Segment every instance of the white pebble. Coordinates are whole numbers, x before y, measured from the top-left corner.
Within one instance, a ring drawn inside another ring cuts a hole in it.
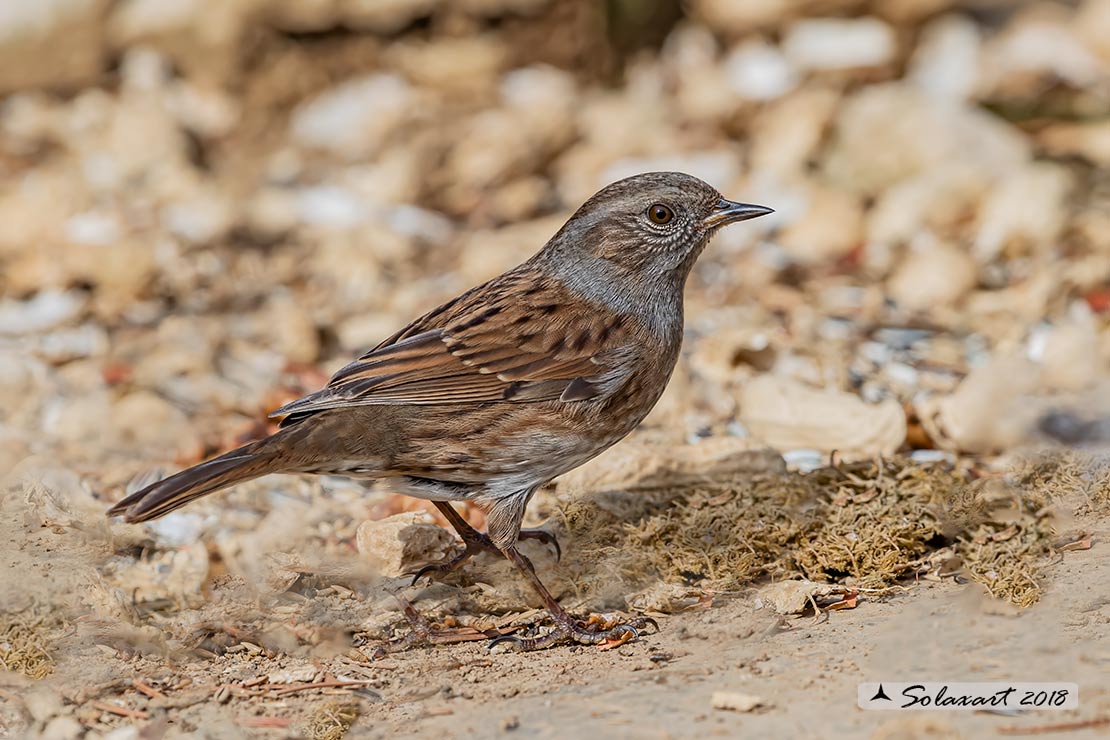
[[[786,94],[796,87],[799,81],[799,76],[796,69],[777,47],[760,41],[750,41],[735,47],[724,60],[723,67],[725,75],[731,89],[740,97],[750,100],[771,100]]]
[[[827,70],[848,69],[879,66],[892,62],[897,51],[896,38],[893,30],[887,23],[875,18],[854,19],[812,19],[802,20],[791,26],[784,41],[783,47],[788,59],[802,69]]]

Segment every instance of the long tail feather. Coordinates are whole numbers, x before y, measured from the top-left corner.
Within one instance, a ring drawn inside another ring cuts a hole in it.
[[[271,451],[275,446],[268,443],[270,438],[234,450],[211,460],[201,463],[155,483],[121,500],[107,512],[108,516],[123,516],[128,523],[143,522],[160,517],[199,498],[229,486],[271,473],[282,471]]]

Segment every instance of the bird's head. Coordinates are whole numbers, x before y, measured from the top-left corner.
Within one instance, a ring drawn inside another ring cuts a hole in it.
[[[774,212],[769,208],[726,200],[715,188],[695,177],[679,172],[654,172],[633,176],[608,185],[584,203],[548,245],[548,249],[558,253],[564,258],[612,264],[626,269],[657,276],[676,275],[683,279],[714,233],[725,225],[762,216]]]

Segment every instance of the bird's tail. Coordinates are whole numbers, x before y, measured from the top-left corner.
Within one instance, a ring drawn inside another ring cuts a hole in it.
[[[118,502],[107,512],[108,516],[123,516],[128,523],[136,523],[155,519],[183,506],[194,500],[234,484],[247,481],[270,473],[283,472],[282,457],[279,452],[281,445],[273,443],[284,433],[280,432],[273,436],[244,446],[184,470],[150,485]]]

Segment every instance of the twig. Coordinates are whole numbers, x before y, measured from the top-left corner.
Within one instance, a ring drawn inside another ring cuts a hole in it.
[[[294,693],[306,690],[321,688],[335,688],[364,686],[374,682],[370,680],[353,680],[347,681],[335,680],[313,683],[291,684],[286,686],[276,687],[269,691],[274,695],[282,695]]]
[[[124,717],[143,719],[149,718],[149,713],[141,710],[132,709],[96,700],[91,700],[87,703],[96,709]]]
[[[242,717],[237,719],[238,724],[246,727],[261,728],[283,728],[291,726],[294,720],[290,718],[270,717]]]
[[[165,698],[165,694],[138,679],[133,679],[133,685],[136,690],[151,698]]]

